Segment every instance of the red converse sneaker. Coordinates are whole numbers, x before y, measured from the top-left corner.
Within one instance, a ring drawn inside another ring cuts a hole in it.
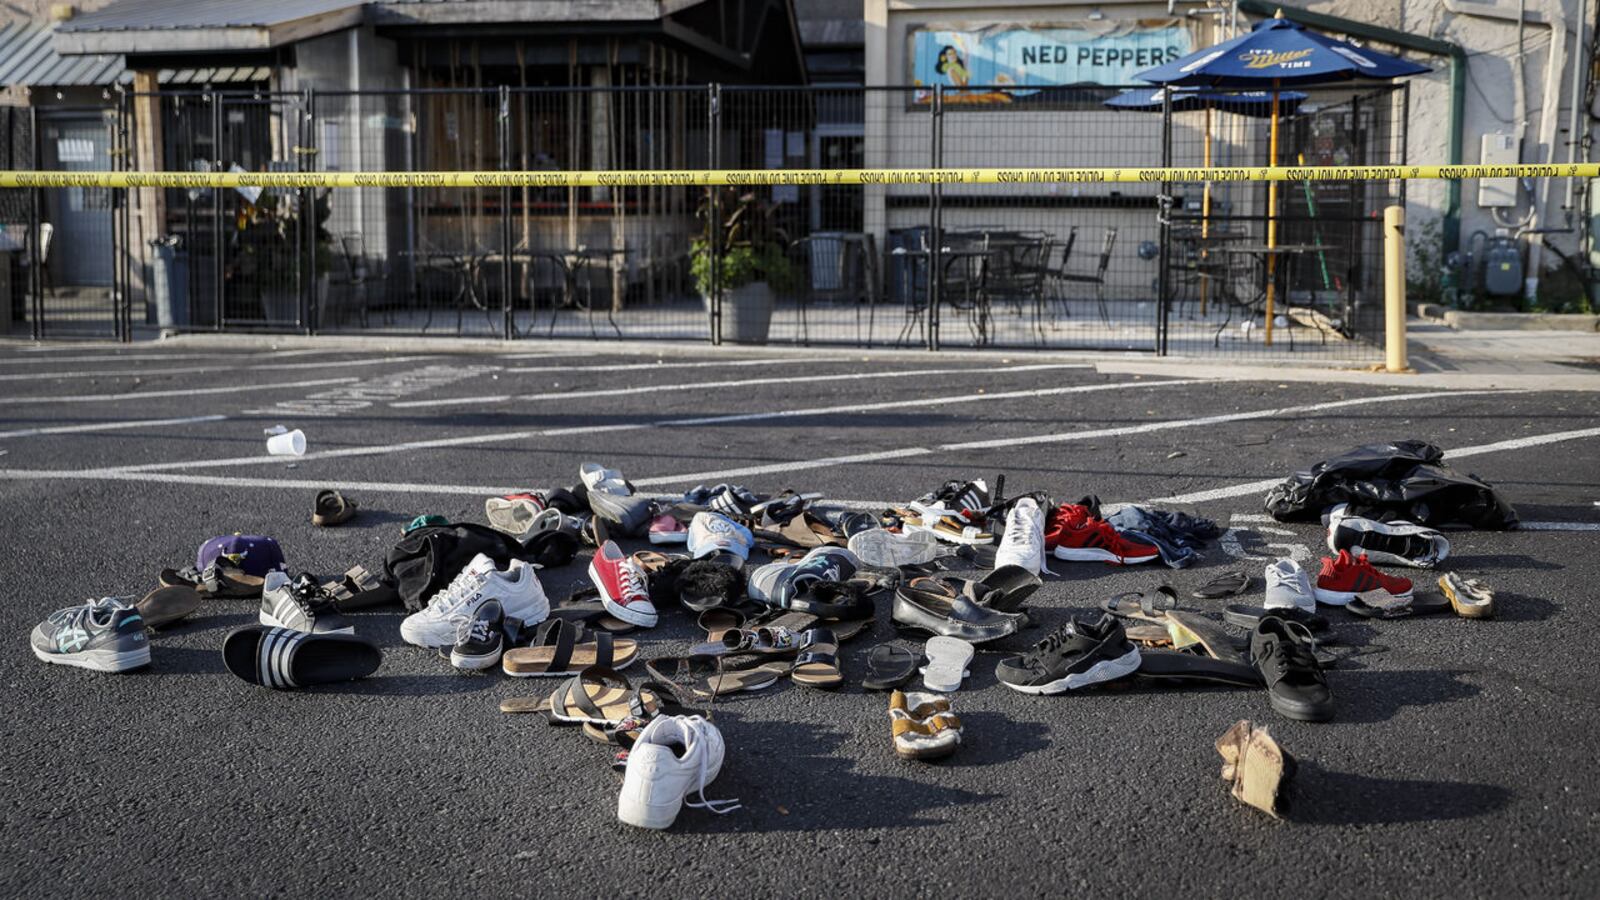
[[[1156,547],[1125,538],[1104,520],[1090,517],[1086,507],[1076,504],[1063,504],[1050,512],[1045,531],[1045,544],[1056,558],[1071,561],[1101,561],[1119,564],[1133,564],[1147,562],[1158,558],[1160,552]]]
[[[1373,569],[1365,554],[1353,558],[1347,550],[1341,550],[1336,558],[1322,557],[1322,568],[1315,582],[1314,593],[1317,602],[1329,605],[1347,606],[1361,592],[1381,588],[1398,598],[1411,599],[1413,584],[1409,579],[1384,574]]]
[[[597,551],[589,567],[589,577],[600,593],[603,606],[610,614],[623,621],[641,627],[652,627],[657,624],[658,614],[650,600],[645,573],[613,541],[607,540]]]

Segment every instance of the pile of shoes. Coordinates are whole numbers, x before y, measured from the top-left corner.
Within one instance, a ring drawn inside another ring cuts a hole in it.
[[[892,745],[897,757],[925,762],[955,753],[965,734],[950,697],[964,688],[980,652],[991,652],[998,684],[1030,695],[1061,695],[1140,679],[1156,685],[1222,684],[1253,691],[1284,718],[1320,723],[1337,713],[1330,680],[1338,610],[1368,620],[1453,611],[1464,618],[1492,617],[1496,596],[1482,579],[1442,571],[1436,595],[1383,567],[1437,569],[1452,559],[1450,541],[1434,526],[1339,501],[1322,510],[1329,555],[1310,571],[1294,558],[1273,559],[1260,572],[1231,570],[1194,585],[1184,600],[1170,583],[1101,599],[1096,610],[1059,619],[1030,606],[1056,562],[1191,567],[1221,531],[1209,520],[1179,512],[1124,505],[1105,514],[1096,496],[1060,503],[1041,490],[1004,496],[1004,478],[948,481],[918,498],[873,514],[821,505],[822,494],[786,490],[766,497],[730,482],[697,486],[678,497],[642,496],[620,470],[584,461],[572,486],[487,498],[484,525],[422,514],[409,522],[374,573],[357,566],[330,580],[289,569],[282,548],[269,536],[233,534],[204,541],[192,566],[161,570],[159,587],[142,597],[105,597],[53,612],[32,632],[33,653],[49,663],[120,673],[152,663],[151,636],[214,602],[255,603],[257,624],[229,631],[220,647],[225,667],[242,680],[278,690],[370,677],[384,662],[358,611],[402,607],[401,639],[464,673],[501,673],[533,688],[500,704],[506,713],[531,713],[606,747],[623,778],[617,817],[640,828],[668,828],[685,806],[721,814],[739,804],[704,797],[727,757],[714,705],[788,681],[807,689],[835,691],[851,683],[889,694]],[[1236,796],[1273,814],[1294,761],[1262,730],[1244,721],[1216,744]],[[642,633],[676,617],[704,632],[686,650],[652,656]],[[849,672],[840,647],[872,630],[881,618],[899,634],[865,652],[865,672]],[[313,519],[323,528],[350,520],[357,504],[331,490],[315,498]],[[554,599],[546,590],[551,571],[581,561],[588,579]],[[1473,482],[1450,493],[1484,516],[1503,505]],[[1332,491],[1329,467],[1296,494],[1299,503]],[[643,677],[623,674],[643,660]]]

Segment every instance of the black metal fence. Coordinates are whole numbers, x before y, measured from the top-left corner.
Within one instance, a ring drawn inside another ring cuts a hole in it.
[[[686,187],[20,190],[0,194],[0,254],[10,258],[3,287],[13,333],[128,337],[141,328],[658,339],[918,347],[1085,348],[1190,354],[1372,356],[1382,337],[1381,209],[1403,199],[1401,182],[1318,183],[1264,183],[780,186],[741,190]],[[952,167],[1268,165],[1272,126],[1260,100],[1174,111],[1164,102],[1145,112],[1107,109],[1118,88],[936,90],[903,87],[707,87],[435,89],[361,93],[171,92],[123,95],[107,110],[4,110],[2,160],[8,167],[208,171],[388,171],[782,169]],[[1300,90],[1280,103],[1278,163],[1381,164],[1404,162],[1404,86]],[[71,232],[71,264],[58,249],[63,232]]]

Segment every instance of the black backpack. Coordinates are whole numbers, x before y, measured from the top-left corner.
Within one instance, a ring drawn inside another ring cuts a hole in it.
[[[384,564],[384,581],[410,613],[421,610],[432,596],[447,585],[480,553],[490,557],[499,568],[505,568],[513,558],[523,558],[524,548],[515,538],[487,526],[471,523],[459,523],[441,526],[426,526],[407,533],[387,554]]]

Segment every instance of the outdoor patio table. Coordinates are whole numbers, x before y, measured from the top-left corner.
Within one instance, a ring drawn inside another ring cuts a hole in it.
[[[549,259],[557,265],[563,275],[563,288],[561,304],[553,305],[547,336],[552,336],[561,308],[582,309],[587,313],[592,337],[599,338],[594,323],[592,297],[592,282],[583,279],[580,292],[580,280],[586,268],[593,262],[604,260],[609,268],[613,260],[624,258],[630,253],[627,249],[610,247],[598,248],[581,246],[574,250],[534,254]],[[609,304],[606,311],[608,321],[618,337],[622,337],[622,332],[614,317],[614,307]]]
[[[486,251],[467,250],[451,251],[429,249],[417,251],[404,251],[400,254],[418,260],[420,268],[443,272],[453,277],[457,288],[451,302],[458,311],[457,332],[459,336],[462,329],[462,314],[468,306],[484,311],[488,317],[492,313],[479,294],[477,287],[483,264],[491,254]],[[422,331],[426,332],[431,323],[434,311],[431,304]],[[489,322],[493,327],[492,315]]]
[[[1247,256],[1254,260],[1262,274],[1260,291],[1248,302],[1239,305],[1254,312],[1258,305],[1264,307],[1266,292],[1265,287],[1269,269],[1268,260],[1277,258],[1276,273],[1282,277],[1285,290],[1280,293],[1284,300],[1283,311],[1286,321],[1293,321],[1290,315],[1292,309],[1287,288],[1294,283],[1293,276],[1298,260],[1309,254],[1323,252],[1333,248],[1320,244],[1288,244],[1272,246],[1251,244],[1231,244],[1220,248],[1220,253]],[[1220,335],[1231,320],[1231,308],[1227,317],[1214,335],[1214,346],[1219,343]],[[1294,330],[1286,327],[1290,340],[1290,352],[1294,351]],[[1326,341],[1326,331],[1319,328],[1324,344]]]

